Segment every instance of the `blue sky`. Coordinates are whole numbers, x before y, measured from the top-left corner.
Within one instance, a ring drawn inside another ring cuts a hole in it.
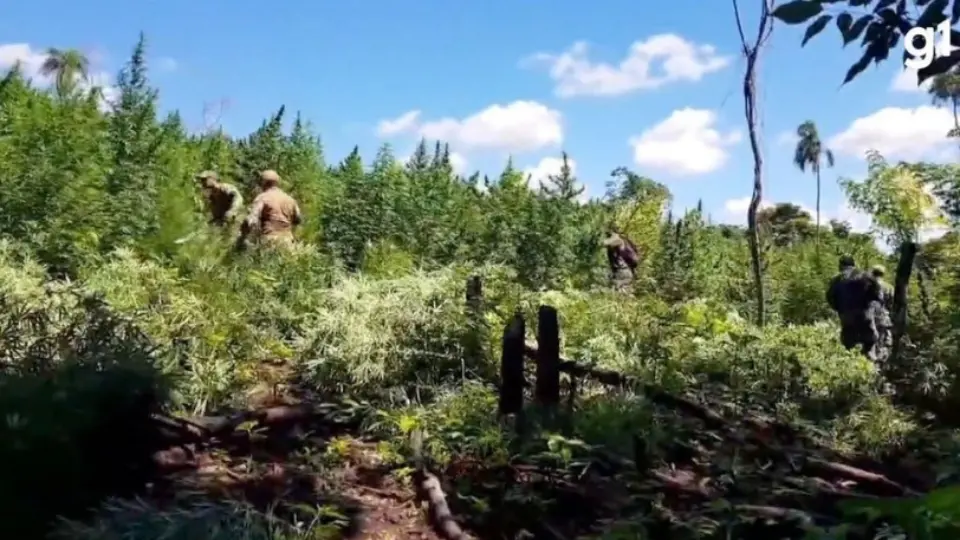
[[[35,0],[7,3],[0,18],[0,66],[14,56],[36,55],[49,46],[76,47],[90,54],[96,70],[113,75],[128,55],[141,29],[148,35],[152,74],[164,109],[179,109],[193,128],[203,125],[203,103],[227,100],[221,123],[231,134],[248,133],[281,104],[311,120],[323,138],[329,158],[339,160],[357,143],[368,160],[381,142],[391,142],[399,156],[409,153],[420,134],[443,135],[467,167],[496,175],[510,153],[521,168],[549,167],[565,148],[591,195],[601,195],[611,170],[621,164],[669,185],[677,208],[693,206],[699,198],[716,220],[743,222],[742,200],[750,191],[752,164],[740,94],[743,65],[730,2],[683,0],[657,4],[608,0],[588,9],[582,2],[428,1],[415,5],[374,0],[344,3],[279,0],[264,3],[172,0],[139,3],[137,8],[117,0],[77,2]],[[924,93],[891,86],[901,70],[894,59],[841,89],[840,81],[859,50],[843,50],[832,26],[805,49],[800,48],[802,29],[777,26],[761,67],[760,81],[768,199],[814,206],[815,182],[793,167],[790,135],[803,120],[813,119],[840,157],[836,169],[824,172],[824,217],[844,217],[863,227],[863,219],[844,208],[836,177],[863,175],[863,150],[875,146],[893,159],[944,158],[943,136],[953,122],[945,111],[930,108]],[[632,50],[638,52],[627,71],[619,69]],[[413,122],[387,124],[404,116]]]

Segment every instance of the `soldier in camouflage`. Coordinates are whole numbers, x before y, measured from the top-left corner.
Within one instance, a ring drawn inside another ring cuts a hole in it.
[[[617,231],[616,227],[610,226],[607,232],[607,238],[602,242],[605,248],[611,277],[615,286],[622,287],[636,277],[636,270],[639,264],[639,257],[637,248],[629,238]],[[621,276],[623,268],[629,270],[629,278]]]
[[[277,172],[272,170],[267,170],[260,173],[260,186],[262,191],[253,201],[249,212],[241,227],[241,232],[238,241],[238,247],[243,249],[250,234],[254,233],[262,245],[273,247],[289,247],[294,243],[293,228],[302,223],[302,214],[296,201],[278,187],[281,180]]]
[[[871,358],[875,358],[874,347],[880,339],[872,315],[872,303],[881,303],[881,294],[878,282],[869,274],[858,270],[852,257],[844,255],[839,262],[839,274],[831,280],[826,295],[827,302],[840,318],[841,330],[840,338],[843,345],[849,349],[859,346],[862,353]]]
[[[892,347],[892,333],[893,327],[890,314],[892,310],[893,298],[892,288],[884,281],[885,270],[882,266],[876,265],[871,268],[871,275],[878,285],[880,293],[880,299],[872,304],[872,316],[878,336],[878,341],[875,353],[876,359],[885,359],[889,354]]]
[[[204,200],[211,215],[210,224],[222,227],[229,225],[237,219],[243,204],[243,199],[236,187],[227,183],[220,182],[217,174],[212,171],[203,171],[195,177],[201,187]]]
[[[874,265],[871,269],[871,274],[877,282],[880,288],[881,298],[881,302],[888,310],[892,310],[893,294],[893,289],[885,280],[885,270],[883,266],[879,265]]]

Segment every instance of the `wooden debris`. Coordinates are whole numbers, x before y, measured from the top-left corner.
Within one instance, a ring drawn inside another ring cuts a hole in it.
[[[414,481],[416,482],[418,495],[427,505],[429,518],[437,533],[447,540],[471,540],[471,537],[464,532],[455,520],[447,502],[439,480],[435,475],[422,468],[418,468],[414,473]]]

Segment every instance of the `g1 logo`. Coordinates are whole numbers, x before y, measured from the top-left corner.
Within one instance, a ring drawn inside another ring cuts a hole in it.
[[[930,66],[934,59],[938,57],[949,56],[953,51],[951,39],[951,26],[948,18],[934,28],[914,27],[905,34],[904,48],[911,57],[905,60],[904,64],[906,68],[917,70]],[[922,47],[916,47],[915,39],[919,37],[923,37],[923,43]]]

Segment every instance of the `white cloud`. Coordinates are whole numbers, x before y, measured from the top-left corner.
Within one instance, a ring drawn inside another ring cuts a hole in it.
[[[172,72],[177,70],[179,66],[179,62],[175,59],[170,57],[162,57],[157,60],[157,66],[161,71]]]
[[[417,124],[421,114],[420,110],[412,110],[393,119],[384,120],[378,123],[376,130],[377,135],[381,137],[387,137],[406,132],[416,129]]]
[[[19,62],[25,75],[42,79],[49,84],[49,79],[40,75],[41,68],[47,56],[40,51],[32,49],[29,44],[24,43],[0,44],[0,68],[5,70],[11,68]]]
[[[833,212],[821,212],[821,223],[829,223],[830,219],[848,223],[852,231],[859,233],[865,233],[869,231],[872,225],[872,218],[867,214],[859,210],[852,208],[847,201],[843,201]],[[810,214],[815,216],[815,213]]]
[[[0,44],[0,70],[7,70],[19,63],[24,75],[40,85],[46,86],[52,84],[52,77],[43,75],[40,70],[47,57],[46,52],[35,48],[26,43],[15,43],[11,44]],[[81,82],[79,86],[84,89],[89,89],[100,86],[103,99],[100,106],[106,110],[115,100],[120,91],[113,85],[113,77],[105,71],[94,71],[88,74],[88,80]]]
[[[585,96],[616,96],[640,90],[655,89],[670,83],[683,81],[697,82],[707,74],[721,70],[730,64],[731,57],[718,55],[714,46],[694,43],[674,34],[657,34],[643,41],[636,41],[631,45],[626,57],[615,66],[604,62],[592,62],[588,56],[588,44],[582,40],[577,42],[561,54],[538,53],[525,60],[523,64],[544,64],[549,66],[549,75],[556,82],[555,93],[562,97]]]
[[[795,131],[785,131],[778,134],[776,138],[776,145],[783,147],[794,147],[799,139]]]
[[[120,89],[116,86],[112,84],[113,77],[104,72],[99,72],[89,75],[86,85],[90,87],[99,87],[101,95],[101,109],[105,111],[110,110],[116,104],[120,94]]]
[[[933,79],[928,77],[921,86],[917,86],[918,74],[916,70],[910,68],[906,68],[898,71],[893,80],[891,86],[891,90],[895,92],[912,93],[924,93],[928,91],[932,83]]]
[[[945,148],[952,146],[953,142],[947,139],[946,135],[954,127],[954,120],[951,113],[944,109],[930,106],[921,106],[913,109],[892,107],[884,108],[868,116],[854,120],[847,129],[831,138],[828,144],[834,151],[861,158],[865,152],[872,149],[891,159],[915,160],[943,157]]]
[[[919,234],[919,238],[921,242],[925,242],[943,237],[945,235],[951,230],[950,227],[944,226],[936,226],[922,229]]]
[[[563,158],[549,156],[541,159],[535,166],[524,169],[523,173],[528,179],[528,184],[531,189],[537,189],[544,185],[550,175],[556,176],[560,174],[563,163]],[[577,188],[583,187],[584,189],[579,198],[582,201],[587,201],[589,197],[585,186],[579,181]],[[568,164],[571,170],[572,174],[576,175],[577,168],[577,164],[575,160],[568,157]]]
[[[746,196],[725,201],[724,206],[724,213],[725,221],[736,222],[745,224],[747,211],[752,197]],[[768,201],[761,201],[759,209],[767,208],[773,205]]]
[[[854,209],[845,201],[833,212],[829,216],[821,219],[825,222],[829,219],[835,219],[841,221],[845,221],[849,223],[852,231],[860,233],[865,233],[869,232],[873,225],[872,218],[867,214],[858,210]],[[949,232],[950,228],[946,226],[936,225],[921,228],[918,235],[921,242],[925,242],[931,240],[939,238]],[[890,247],[885,244],[880,238],[877,238],[877,247],[883,251],[889,251]],[[933,211],[928,217],[934,217],[937,212]]]
[[[678,176],[688,176],[708,173],[717,170],[723,166],[727,159],[727,148],[739,142],[742,136],[735,129],[723,134],[714,127],[717,117],[713,111],[689,108],[673,111],[668,118],[637,136],[630,138],[629,143],[633,148],[635,164],[668,172]]]
[[[532,151],[551,146],[559,146],[563,140],[563,130],[561,113],[535,101],[518,100],[505,105],[495,104],[462,119],[449,118],[420,122],[420,111],[411,111],[395,119],[379,122],[378,133],[385,134],[416,133],[427,139],[445,141],[464,149],[501,150],[519,153]]]
[[[452,152],[449,157],[451,165],[455,173],[461,174],[466,171],[467,161],[465,157],[461,154],[454,152]]]

